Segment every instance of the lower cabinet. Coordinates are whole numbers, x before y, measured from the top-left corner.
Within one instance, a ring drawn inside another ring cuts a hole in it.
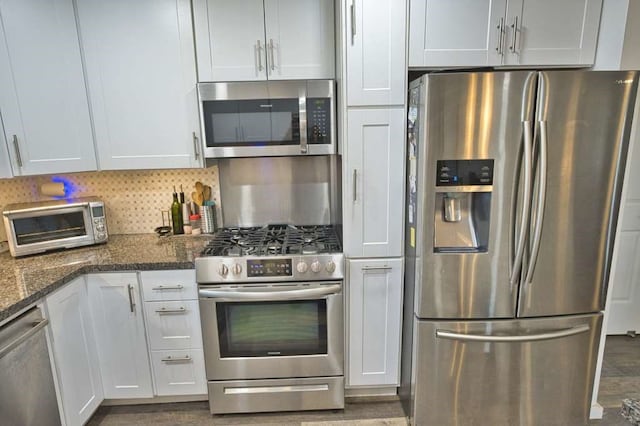
[[[150,364],[145,333],[145,328],[137,274],[138,273],[115,273],[91,274],[87,276],[89,303],[92,313],[105,399],[127,398],[149,398],[153,396],[153,391]]]
[[[45,299],[47,317],[50,322],[49,329],[49,336],[55,364],[63,416],[67,426],[84,424],[88,420],[104,399],[99,363],[88,303],[86,283],[84,276],[71,282]]]
[[[399,386],[403,291],[403,262],[401,258],[391,259],[348,259],[348,314],[347,333],[348,337],[347,348],[347,387],[359,386]]]
[[[203,349],[187,349],[185,350],[151,351],[151,357],[156,387],[156,396],[192,395],[207,394],[207,384],[204,361]]]

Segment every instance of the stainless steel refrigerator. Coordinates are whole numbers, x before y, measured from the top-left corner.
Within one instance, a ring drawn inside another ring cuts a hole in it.
[[[414,425],[583,425],[588,419],[612,247],[638,77],[636,72],[597,72],[567,70],[427,74],[410,84],[408,117],[405,309],[401,396]]]

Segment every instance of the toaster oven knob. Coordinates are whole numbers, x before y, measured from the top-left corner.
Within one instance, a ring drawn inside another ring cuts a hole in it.
[[[241,265],[236,263],[232,267],[232,273],[235,275],[240,275],[242,272],[242,267]]]
[[[326,271],[330,273],[331,273],[335,272],[336,268],[336,264],[332,261],[329,261],[326,265]]]
[[[228,275],[229,270],[227,266],[223,264],[222,263],[219,267],[218,271],[220,275],[224,277]]]
[[[102,232],[105,230],[104,224],[103,224],[100,223],[96,225],[96,227],[97,231]]]
[[[306,273],[308,269],[308,266],[306,262],[302,261],[296,265],[296,268],[299,273]]]
[[[106,238],[106,235],[102,232],[98,232],[97,235],[97,240],[102,240]]]
[[[315,261],[311,263],[311,268],[312,272],[317,273],[320,271],[321,267],[320,263],[319,261]]]

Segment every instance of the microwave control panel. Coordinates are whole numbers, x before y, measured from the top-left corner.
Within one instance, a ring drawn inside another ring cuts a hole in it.
[[[308,143],[313,144],[327,144],[331,143],[330,137],[331,137],[331,98],[307,98],[307,135]]]

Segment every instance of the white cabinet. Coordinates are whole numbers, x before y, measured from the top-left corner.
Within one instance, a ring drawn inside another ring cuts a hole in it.
[[[344,43],[346,51],[346,70],[347,102],[348,106],[380,105],[404,105],[406,92],[406,0],[353,0],[343,2],[347,10],[343,11],[346,18],[346,31]]]
[[[190,4],[189,0],[154,0],[124,1],[78,0],[78,18],[85,59],[100,167],[105,170],[115,169],[185,168],[202,166],[196,83],[195,57]]]
[[[99,406],[104,399],[98,357],[90,314],[85,280],[84,276],[71,282],[47,297],[45,301],[47,316],[50,322],[49,329],[49,335],[54,357],[65,421],[68,426],[80,425],[85,423]]]
[[[12,177],[12,173],[11,164],[5,140],[5,136],[0,119],[0,178],[7,178]]]
[[[347,386],[399,386],[400,354],[401,346],[403,274],[402,259],[379,259],[375,260],[348,260],[349,283],[348,290],[348,347]]]
[[[514,66],[572,66],[589,65],[594,62],[602,0],[410,0],[409,67],[497,66],[501,65]]]
[[[25,175],[96,170],[96,163],[88,103],[72,0],[15,0],[0,2],[0,15],[2,19],[0,30],[0,111],[15,175]]]
[[[335,58],[333,0],[240,0],[231,2],[227,0],[193,0],[199,81],[237,81],[295,79],[334,79],[334,64]]]
[[[498,65],[502,63],[501,47],[507,0],[410,0],[409,45],[409,67],[455,66],[485,66]]]
[[[347,257],[393,257],[402,255],[404,194],[404,136],[405,114],[404,107],[393,108],[349,109],[347,113],[347,145],[344,166],[344,250]]]
[[[186,395],[207,395],[207,386],[197,290],[194,270],[174,270],[172,271],[147,271],[141,272],[148,340],[156,395],[161,396]]]
[[[144,398],[153,396],[150,366],[146,340],[142,305],[139,295],[139,287],[136,273],[105,273],[87,275],[87,283],[90,307],[92,312],[105,398],[111,399],[122,398]]]

